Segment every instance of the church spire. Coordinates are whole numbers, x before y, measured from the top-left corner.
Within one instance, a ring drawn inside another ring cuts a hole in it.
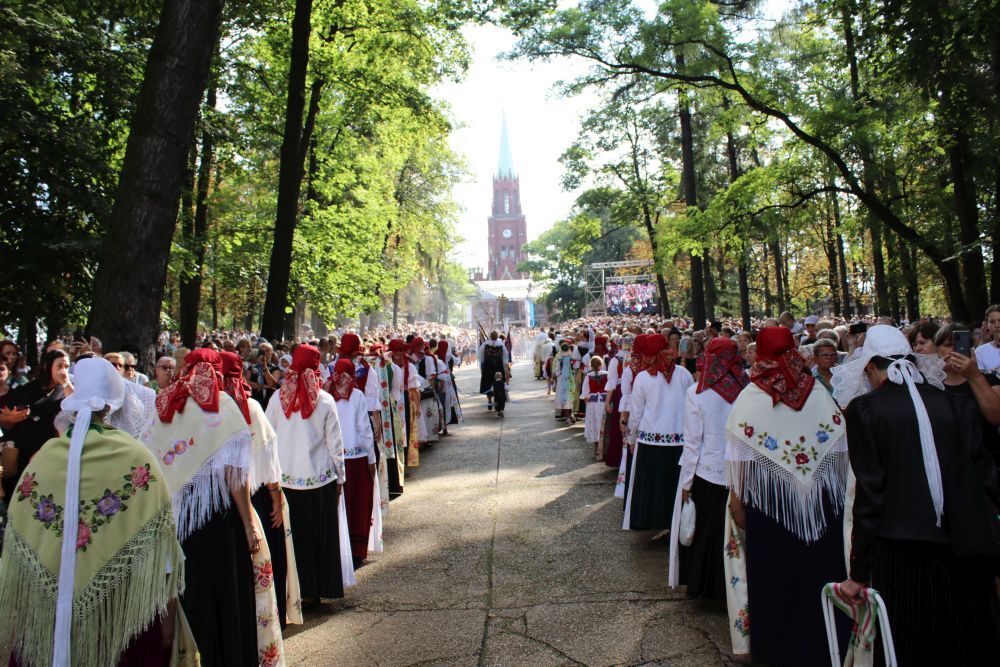
[[[517,176],[514,169],[508,129],[505,112],[502,119],[499,156],[496,177],[499,179],[507,178],[512,179]]]

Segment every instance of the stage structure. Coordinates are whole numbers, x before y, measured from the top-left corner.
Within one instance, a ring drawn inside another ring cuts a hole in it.
[[[654,265],[653,260],[622,260],[624,261],[594,263],[587,266],[584,271],[585,293],[584,317],[607,315],[606,285],[611,284],[624,284],[642,282],[649,282],[655,279],[655,274],[621,275],[606,275],[607,270],[611,270],[650,267]]]

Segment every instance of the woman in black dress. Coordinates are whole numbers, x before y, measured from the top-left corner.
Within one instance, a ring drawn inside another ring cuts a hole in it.
[[[5,430],[5,441],[12,442],[17,451],[17,470],[4,470],[3,489],[7,498],[11,497],[19,474],[45,442],[59,436],[53,423],[59,411],[62,399],[73,392],[69,377],[69,357],[63,350],[50,350],[43,355],[36,379],[7,393],[4,399],[3,405],[14,410],[18,422]]]

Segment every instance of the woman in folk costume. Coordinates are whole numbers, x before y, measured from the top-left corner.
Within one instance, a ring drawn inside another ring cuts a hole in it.
[[[623,369],[626,362],[627,351],[619,346],[629,345],[622,339],[611,342],[610,355],[607,361],[607,371],[605,409],[606,415],[603,432],[603,461],[609,467],[619,467],[621,463],[623,444],[621,425],[621,382]]]
[[[383,423],[383,446],[386,453],[389,497],[400,495],[404,490],[406,432],[403,411],[403,401],[405,381],[405,370],[395,363],[390,341],[390,349],[380,352],[379,377],[384,373],[388,381],[388,387],[381,392]]]
[[[106,423],[105,417],[125,402],[125,381],[105,359],[93,358],[77,361],[74,376],[75,392],[62,401],[62,409],[76,413],[69,434],[47,441],[27,465],[11,499],[3,554],[0,560],[0,607],[4,630],[3,650],[11,652],[10,664],[100,667],[111,665],[169,665],[176,599],[184,588],[185,561],[174,523],[170,494],[157,460],[141,442]]]
[[[277,448],[277,435],[259,403],[251,397],[251,389],[244,377],[242,360],[235,352],[221,351],[225,391],[233,399],[251,430],[252,444],[252,463],[249,480],[255,525],[265,539],[253,560],[258,628],[258,649],[261,655],[284,656],[281,635],[273,621],[278,620],[280,629],[284,629],[288,622],[302,624],[301,605],[289,517],[280,486],[281,471]]]
[[[367,558],[370,534],[373,524],[373,512],[379,512],[377,499],[378,489],[374,440],[367,410],[367,403],[361,390],[356,389],[353,363],[347,359],[339,359],[335,365],[332,380],[332,389],[343,437],[346,480],[344,488],[347,517],[354,568]]]
[[[262,538],[252,522],[248,479],[252,460],[251,435],[245,419],[233,399],[225,393],[219,353],[206,347],[188,352],[181,377],[156,396],[158,420],[153,427],[149,447],[161,462],[164,478],[172,494],[178,533],[186,558],[186,591],[181,600],[204,664],[250,664],[258,660],[252,557],[259,549]]]
[[[553,360],[553,372],[556,384],[555,391],[555,409],[556,419],[566,420],[570,423],[575,423],[576,419],[573,411],[575,387],[575,379],[573,355],[569,339],[558,340],[559,350]]]
[[[1000,569],[1000,498],[994,462],[982,442],[981,418],[975,402],[968,397],[941,390],[946,373],[936,355],[913,355],[905,336],[893,327],[880,325],[868,329],[863,348],[833,372],[834,397],[846,408],[847,435],[851,465],[856,478],[849,579],[841,586],[841,596],[853,606],[862,602],[857,595],[868,585],[878,590],[885,601],[899,665],[994,665],[1000,655],[1000,633],[994,577]]]
[[[411,342],[409,348],[410,357],[414,361],[419,375],[424,380],[420,392],[420,409],[423,425],[421,433],[421,446],[429,446],[438,441],[442,416],[437,394],[437,367],[436,358],[429,353],[428,346],[421,337],[415,337]]]
[[[419,467],[420,419],[420,389],[421,379],[417,370],[407,353],[408,345],[402,340],[397,338],[389,341],[388,347],[395,365],[402,370],[402,381],[396,398],[399,413],[403,415],[405,464],[409,467]]]
[[[334,599],[343,597],[345,587],[354,583],[342,493],[345,478],[343,437],[333,396],[321,389],[321,375],[318,367],[320,356],[318,349],[309,345],[300,345],[293,351],[293,360],[280,391],[269,400],[265,413],[277,434],[282,486],[294,530],[292,534],[301,594],[305,604],[316,604],[321,598]]]
[[[642,352],[645,347],[646,334],[635,335],[630,351],[628,363],[624,365],[619,383],[621,390],[619,426],[622,434],[623,449],[620,462],[614,496],[622,499],[624,509],[628,489],[633,456],[633,450],[629,445],[630,439],[628,434],[629,410],[632,388],[642,362]]]
[[[757,358],[749,376],[751,381],[734,402],[726,424],[728,477],[732,491],[730,502],[736,524],[745,529],[746,577],[751,617],[749,636],[753,662],[775,665],[820,665],[829,659],[819,593],[827,582],[844,580],[842,516],[848,465],[844,418],[829,392],[812,377],[798,354],[789,328],[777,326],[762,329],[757,338]],[[846,626],[841,628],[846,640]]]
[[[375,376],[378,389],[378,409],[372,418],[373,422],[377,419],[380,424],[381,437],[374,442],[378,453],[377,460],[377,474],[379,490],[379,505],[380,521],[387,514],[390,497],[390,468],[393,468],[393,477],[398,489],[400,478],[397,466],[397,456],[392,419],[392,411],[393,401],[391,397],[392,369],[393,364],[386,360],[383,344],[375,343],[369,346],[367,359],[370,367],[370,374]]]
[[[428,353],[425,359],[432,358],[436,372],[436,380],[434,384],[440,417],[440,424],[439,435],[446,436],[450,435],[447,428],[450,422],[451,402],[445,385],[451,385],[451,379],[448,367],[444,360],[447,356],[447,341],[431,340],[428,345]]]
[[[365,397],[367,410],[372,420],[372,428],[377,438],[381,440],[381,426],[382,422],[380,413],[379,388],[377,373],[371,373],[371,364],[363,356],[364,349],[358,335],[354,333],[345,333],[342,338],[338,350],[339,358],[349,358],[355,365],[355,386],[362,391]],[[329,384],[326,389],[331,394]]]
[[[642,530],[664,530],[670,527],[680,471],[679,462],[683,451],[684,405],[685,392],[694,382],[689,372],[676,364],[665,337],[660,334],[647,335],[644,343],[642,369],[635,378],[630,397],[629,429],[634,455],[630,476],[623,529]]]
[[[706,349],[704,367],[696,384],[687,390],[685,400],[684,433],[684,450],[681,460],[681,502],[674,505],[675,518],[671,538],[670,584],[685,583],[689,598],[710,597],[724,604],[726,600],[726,582],[723,551],[719,546],[724,543],[725,519],[729,494],[726,478],[726,424],[734,401],[749,381],[735,342],[730,339],[720,337],[711,340]],[[678,549],[678,531],[681,507],[691,499],[695,503],[696,521],[693,544]]]
[[[439,361],[439,377],[442,381],[442,387],[445,429],[444,434],[448,436],[447,425],[461,423],[463,419],[460,405],[457,394],[457,386],[454,379],[453,371],[455,358],[452,352],[451,345],[448,340],[439,340],[437,344],[436,355]]]
[[[601,457],[598,447],[605,410],[604,403],[606,398],[605,389],[607,374],[603,367],[603,362],[600,356],[593,356],[591,360],[591,369],[584,378],[584,384],[581,396],[586,404],[585,428],[584,435],[586,441],[594,447],[595,457]]]

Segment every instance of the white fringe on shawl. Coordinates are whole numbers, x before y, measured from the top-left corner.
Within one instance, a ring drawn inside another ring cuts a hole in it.
[[[196,473],[179,489],[173,494],[173,509],[178,538],[181,542],[205,524],[216,511],[227,509],[231,504],[230,488],[237,488],[248,482],[251,464],[251,435],[248,429],[233,434],[210,456],[204,461]]]
[[[169,602],[184,591],[184,556],[173,534],[174,527],[169,506],[164,506],[97,572],[88,584],[73,594],[72,664],[76,667],[103,667],[117,664],[121,654],[134,638],[149,628],[155,619],[165,613]],[[4,601],[0,621],[5,629],[0,644],[0,651],[5,657],[11,649],[16,653],[21,664],[48,665],[52,661],[56,614],[57,580],[18,532],[9,525],[5,535],[5,547],[0,566],[0,600]]]
[[[823,495],[830,499],[840,516],[843,508],[848,469],[848,459],[845,433],[836,441],[817,465],[807,482],[803,483],[802,477],[777,464],[730,433],[730,441],[736,456],[737,461],[730,461],[728,468],[728,482],[731,488],[741,499],[783,525],[806,543],[814,543],[825,533],[827,527],[824,509]]]

